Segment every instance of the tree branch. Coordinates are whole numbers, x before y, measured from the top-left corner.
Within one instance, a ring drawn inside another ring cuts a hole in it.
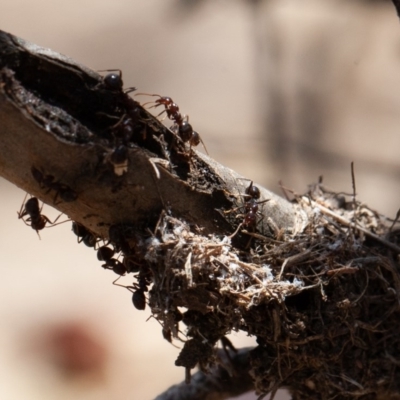
[[[108,90],[104,84],[101,76],[63,56],[27,43],[2,31],[0,35],[1,84],[0,107],[1,129],[0,174],[23,189],[64,212],[74,220],[84,225],[100,237],[107,238],[109,226],[118,223],[154,227],[163,209],[169,210],[187,221],[202,228],[204,233],[231,234],[235,229],[237,220],[233,221],[221,211],[229,209],[240,201],[240,195],[249,184],[238,175],[205,156],[190,150],[155,118],[132,99],[132,103],[137,109],[133,128],[134,132],[128,146],[128,171],[120,176],[116,175],[114,166],[108,161],[116,146],[112,128],[127,114],[124,104],[126,95],[121,91]],[[33,167],[40,169],[74,190],[78,195],[76,201],[54,203],[54,193],[42,190],[30,172]],[[265,204],[264,208],[278,227],[295,225],[295,211],[292,204],[263,189],[263,197],[274,200]],[[265,221],[265,230],[270,229]]]

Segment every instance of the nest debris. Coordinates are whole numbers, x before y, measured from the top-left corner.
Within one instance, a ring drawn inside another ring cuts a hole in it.
[[[202,236],[186,223],[164,213],[153,236],[142,243],[141,247],[147,266],[151,269],[153,286],[149,292],[148,301],[154,317],[162,324],[164,338],[181,340],[185,342],[175,365],[186,368],[186,379],[190,382],[190,370],[197,365],[205,372],[218,361],[214,348],[217,342],[230,332],[242,330],[257,338],[258,345],[250,354],[250,373],[253,378],[256,392],[262,396],[287,386],[295,399],[400,399],[400,338],[394,327],[400,323],[400,302],[399,251],[400,233],[395,220],[390,227],[386,219],[366,206],[344,196],[327,191],[320,185],[315,185],[306,196],[298,196],[294,200],[300,208],[308,214],[309,222],[301,232],[281,232],[275,238],[249,233],[252,240],[251,247],[245,252],[232,247],[229,237]],[[185,338],[180,328],[180,321],[186,325]]]

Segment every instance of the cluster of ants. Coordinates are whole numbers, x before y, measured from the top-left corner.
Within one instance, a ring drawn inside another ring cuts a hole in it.
[[[108,90],[118,93],[120,101],[120,105],[123,110],[123,117],[111,128],[114,139],[114,150],[109,158],[110,162],[116,166],[127,164],[128,156],[128,145],[132,137],[136,124],[140,118],[140,110],[136,101],[131,98],[128,94],[136,90],[135,87],[123,89],[122,70],[115,70],[119,73],[112,72],[104,76],[103,81],[104,87]],[[179,110],[179,106],[169,97],[164,97],[157,94],[137,93],[136,95],[155,96],[159,98],[153,102],[144,103],[143,106],[152,103],[155,104],[149,108],[163,106],[164,110],[157,116],[159,116],[166,112],[167,117],[174,123],[171,129],[177,136],[180,141],[184,143],[188,143],[190,147],[194,147],[202,143],[207,153],[207,151],[199,135],[188,122],[188,117],[181,114]],[[123,168],[122,173],[126,171]]]
[[[136,262],[133,249],[129,245],[126,237],[130,234],[127,226],[114,225],[110,227],[109,234],[110,240],[105,244],[97,248],[97,256],[98,260],[104,262],[101,267],[111,270],[120,276],[130,272],[135,273],[140,272],[137,277],[138,283],[133,286],[128,286],[118,285],[128,288],[133,294],[132,300],[135,307],[139,310],[144,310],[146,303],[145,292],[148,292],[148,286],[150,282],[149,271],[145,270]],[[32,197],[25,201],[27,194],[18,214],[18,218],[23,220],[25,224],[29,225],[38,233],[45,228],[47,224],[54,226],[62,214],[56,218],[53,222],[46,216],[41,213],[42,209],[39,206],[39,202],[36,197]],[[78,243],[82,242],[87,246],[96,249],[100,239],[85,227],[74,221],[72,223],[72,230],[78,239]],[[113,256],[119,253],[123,256],[122,262]],[[60,223],[69,222],[69,219]],[[28,218],[24,219],[27,215]]]
[[[136,125],[140,118],[140,111],[139,104],[128,95],[137,88],[123,89],[122,71],[117,69],[118,73],[110,73],[104,76],[102,83],[105,88],[118,94],[117,101],[122,117],[111,128],[114,149],[108,158],[109,162],[114,165],[114,172],[118,175],[122,175],[126,171],[129,155],[128,148],[135,130]],[[144,296],[150,281],[147,271],[142,272],[134,260],[133,253],[126,239],[127,229],[113,226],[110,229],[110,241],[97,248],[97,258],[103,262],[102,267],[113,271],[120,276],[130,272],[140,272],[137,277],[138,283],[128,288],[133,294],[133,303],[136,308],[141,310],[145,308],[146,301]],[[178,105],[170,98],[152,94],[150,95],[159,97],[154,103],[153,107],[163,106],[165,108],[159,115],[165,113],[174,124],[172,129],[182,143],[187,143],[191,146],[196,146],[202,141],[199,135],[188,122],[188,118],[181,115]],[[18,213],[18,218],[37,232],[40,238],[39,232],[50,225],[54,226],[71,220],[69,219],[57,223],[62,213],[52,222],[46,215],[42,214],[42,209],[39,205],[39,201],[35,196],[26,200],[26,195],[24,201]],[[53,175],[47,174],[40,169],[32,165],[31,170],[32,176],[42,189],[46,190],[46,194],[52,191],[54,192],[53,203],[75,201],[78,197],[77,193],[67,185],[56,179]],[[83,242],[86,246],[94,248],[98,246],[100,239],[81,224],[72,221],[72,229],[79,242]],[[122,257],[122,261],[114,256],[119,253]],[[139,95],[149,95],[143,93]]]
[[[135,228],[128,225],[112,225],[109,229],[109,240],[99,247],[97,247],[101,239],[81,224],[72,221],[72,231],[77,237],[79,243],[83,242],[87,246],[96,249],[98,260],[103,262],[102,267],[122,276],[128,273],[139,273],[136,277],[137,282],[130,286],[125,286],[117,284],[115,279],[114,284],[125,287],[133,293],[132,302],[137,310],[145,310],[146,300],[145,294],[148,290],[148,286],[151,282],[151,273],[143,264],[138,262],[135,251],[129,244],[128,240],[135,237]],[[244,209],[244,214],[239,214],[243,219],[236,230],[231,236],[232,237],[243,227],[251,231],[255,231],[258,221],[259,205],[269,200],[260,201],[260,189],[251,182],[243,194],[246,199],[240,208]],[[17,216],[38,233],[48,224],[55,226],[61,215],[52,222],[48,217],[42,214],[38,199],[34,197],[29,198],[25,203],[26,196]],[[54,203],[59,196],[64,201],[74,201],[77,197],[76,193],[66,185],[59,182],[51,175],[47,175],[32,166],[32,174],[42,188],[55,191]],[[60,223],[71,221],[69,219]],[[122,256],[122,262],[118,258]]]
[[[99,261],[103,262],[102,267],[111,270],[120,276],[130,273],[139,273],[136,277],[138,283],[127,287],[133,294],[133,305],[140,310],[144,310],[146,303],[145,293],[151,281],[150,272],[140,263],[135,258],[134,250],[130,246],[127,240],[133,236],[133,229],[125,225],[114,225],[109,228],[109,241],[99,246],[101,239],[80,224],[72,221],[72,230],[80,242],[97,250],[97,257]],[[102,82],[105,88],[118,94],[118,106],[122,112],[122,116],[118,122],[111,127],[114,149],[108,160],[114,165],[114,172],[118,174],[116,168],[122,165],[127,166],[128,158],[128,149],[136,124],[140,117],[140,109],[137,102],[130,97],[129,93],[136,90],[136,88],[123,89],[122,72],[117,69],[118,73],[110,73],[105,75]],[[172,130],[182,143],[197,146],[202,141],[199,135],[188,122],[188,118],[180,113],[179,106],[169,97],[164,97],[154,94],[139,93],[138,95],[145,95],[159,97],[153,102],[144,103],[144,106],[150,103],[156,108],[161,106],[165,108],[158,116],[164,113],[173,123]],[[259,205],[269,200],[260,201],[260,190],[251,182],[245,191],[243,205],[236,209],[242,209],[244,213],[237,215],[243,219],[231,237],[233,237],[242,227],[254,232],[259,221]],[[54,204],[61,201],[70,202],[77,200],[78,195],[72,188],[58,180],[52,175],[45,173],[42,169],[31,166],[31,173],[33,178],[46,193],[54,192]],[[56,223],[62,214],[53,221],[43,214],[37,197],[31,197],[26,202],[26,195],[24,201],[17,216],[38,233],[49,225],[54,226],[71,220]],[[236,210],[232,208],[228,213]]]
[[[94,248],[97,250],[97,256],[98,260],[104,262],[101,267],[111,270],[118,275],[122,276],[128,273],[139,273],[135,277],[137,282],[130,286],[120,285],[116,283],[119,277],[113,282],[115,285],[124,287],[133,293],[132,298],[133,305],[139,310],[144,310],[146,305],[146,299],[145,294],[148,290],[148,286],[151,282],[151,274],[149,270],[144,267],[142,263],[137,263],[136,254],[133,248],[129,245],[128,241],[134,234],[134,228],[127,225],[112,225],[109,229],[109,241],[105,243],[96,249],[98,243],[100,239],[85,227],[77,222],[73,222],[72,229],[78,239],[78,243],[83,242],[86,246]],[[122,256],[122,261],[114,257],[115,255]]]

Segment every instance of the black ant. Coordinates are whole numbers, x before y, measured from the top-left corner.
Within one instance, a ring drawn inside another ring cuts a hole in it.
[[[259,204],[261,204],[258,200],[261,194],[259,188],[253,185],[253,182],[251,181],[250,185],[246,188],[245,193],[246,196],[251,197],[245,202],[244,206],[246,213],[244,216],[244,219],[242,223],[242,226],[253,229],[255,229],[257,224],[257,216],[259,208]],[[263,203],[269,200],[262,201]]]
[[[109,90],[115,91],[119,91],[127,94],[136,90],[135,86],[130,88],[123,90],[122,70],[118,69],[112,70],[107,69],[109,70],[101,70],[98,72],[106,72],[115,71],[119,73],[110,73],[103,77],[103,83],[105,87]]]
[[[126,115],[127,115],[131,118],[130,124],[134,123],[139,115],[138,103],[129,96],[127,95],[131,92],[135,91],[137,89],[135,87],[131,87],[124,90],[123,88],[122,71],[118,69],[116,70],[102,70],[105,71],[116,71],[119,73],[111,73],[106,75],[103,79],[103,83],[106,88],[111,91],[119,92],[120,96],[120,102],[124,109]]]
[[[136,309],[140,310],[144,310],[146,305],[146,298],[143,290],[142,289],[138,289],[133,292],[132,301]]]
[[[259,201],[261,194],[260,190],[257,186],[253,185],[253,181],[251,181],[249,186],[245,190],[245,194],[244,196],[248,198],[240,208],[244,208],[245,213],[241,216],[243,217],[243,221],[239,225],[235,231],[230,237],[235,236],[239,230],[243,227],[253,231],[256,229],[258,222],[259,209],[259,205],[269,201],[270,199]]]
[[[111,225],[109,229],[109,237],[110,241],[113,245],[117,251],[121,251],[124,257],[122,263],[124,267],[126,272],[139,272],[141,264],[135,259],[135,255],[134,251],[130,246],[127,239],[131,239],[135,237],[136,233],[134,226],[125,224],[118,224],[116,225]]]
[[[261,195],[259,188],[254,185],[252,180],[248,186],[245,191],[245,196],[250,197],[244,204],[245,213],[243,223],[242,221],[242,226],[255,230],[257,223],[257,217],[259,213],[259,205],[267,202],[271,199],[267,199],[262,201],[258,201]]]
[[[106,269],[110,269],[114,271],[113,272],[120,276],[124,275],[128,272],[124,264],[119,261],[119,260],[112,258],[110,260],[106,260],[102,267]]]
[[[127,239],[131,239],[135,237],[136,233],[136,229],[133,225],[125,224],[116,224],[110,226],[109,231],[109,238],[112,243],[117,247],[115,248],[121,249],[123,252],[128,251],[129,247]]]
[[[32,197],[25,202],[26,197],[25,195],[24,201],[19,212],[17,212],[19,219],[23,219],[25,224],[32,227],[37,232],[40,238],[39,231],[40,230],[44,229],[47,223],[48,223],[54,226],[62,214],[57,217],[54,222],[51,222],[49,218],[41,213],[42,208],[39,207],[39,202],[36,197]],[[23,217],[29,215],[29,217],[25,221]],[[30,224],[26,223],[30,221]]]
[[[154,107],[164,106],[165,109],[161,112],[158,116],[165,112],[168,118],[173,121],[178,133],[179,138],[185,143],[189,143],[190,147],[194,147],[198,146],[201,142],[205,150],[208,154],[206,147],[200,136],[192,127],[187,120],[187,117],[183,116],[182,115],[179,110],[179,106],[173,102],[172,98],[166,96],[164,97],[156,94],[138,93],[137,95],[157,96],[159,98],[154,101]],[[146,103],[142,105],[144,106],[150,103]]]
[[[112,258],[115,253],[115,250],[111,248],[106,246],[101,246],[97,251],[97,257],[99,261],[103,261],[106,263],[101,266],[105,269],[110,269],[117,274],[122,276],[123,275],[127,272],[125,265],[118,260]]]
[[[132,296],[132,301],[135,308],[139,310],[144,310],[146,306],[146,298],[145,294],[148,290],[148,286],[151,282],[151,274],[150,270],[141,269],[139,274],[136,278],[138,283],[133,283],[132,286],[127,286],[116,283],[119,278],[112,283],[116,285],[123,287],[127,289],[134,294]]]
[[[83,242],[86,246],[91,247],[95,247],[95,246],[97,242],[97,237],[85,227],[82,225],[74,221],[72,224],[72,230],[77,237],[78,239],[78,243],[79,243]]]
[[[106,246],[101,246],[97,251],[97,257],[99,261],[107,261],[111,260],[115,253],[115,250],[111,248]]]
[[[147,287],[141,287],[140,282],[138,286],[138,284],[133,284],[133,286],[127,286],[115,283],[119,278],[117,280],[113,282],[114,285],[123,287],[127,289],[131,292],[133,293],[132,298],[132,302],[135,308],[139,310],[144,310],[146,306],[146,300],[145,291],[147,291]]]
[[[40,187],[44,189],[44,188],[48,189],[47,193],[53,190],[56,192],[53,202],[55,203],[58,197],[58,196],[65,202],[71,202],[76,200],[78,196],[77,193],[68,186],[59,182],[60,181],[55,181],[55,177],[51,175],[46,175],[36,167],[32,166],[31,171],[33,178],[39,183]]]
[[[114,141],[114,149],[108,160],[114,167],[114,173],[119,176],[123,175],[128,170],[128,145],[130,142],[137,123],[140,118],[140,109],[137,102],[127,94],[137,89],[133,87],[123,90],[122,70],[115,70],[119,73],[111,73],[104,76],[103,81],[104,86],[108,89],[119,94],[119,106],[122,110],[123,115],[122,116],[117,123],[110,128]],[[114,71],[112,70],[105,70],[108,71]]]

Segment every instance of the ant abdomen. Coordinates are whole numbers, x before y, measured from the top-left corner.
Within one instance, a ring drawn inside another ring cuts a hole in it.
[[[106,246],[101,246],[97,251],[97,257],[99,261],[110,261],[115,253],[114,249],[111,248]]]

